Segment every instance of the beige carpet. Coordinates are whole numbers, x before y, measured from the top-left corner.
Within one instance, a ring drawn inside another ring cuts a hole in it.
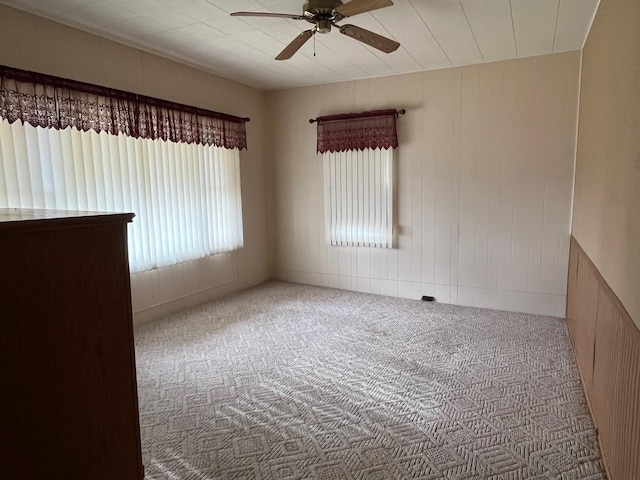
[[[148,479],[533,479],[605,479],[595,432],[587,407],[563,319],[445,305],[279,282],[271,282],[136,329],[136,347],[143,456]]]

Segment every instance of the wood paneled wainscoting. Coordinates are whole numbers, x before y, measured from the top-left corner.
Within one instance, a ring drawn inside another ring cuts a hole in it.
[[[567,322],[594,421],[597,427],[602,452],[610,480],[640,480],[640,331],[634,323],[624,307],[576,240],[572,237],[571,244],[568,283]]]

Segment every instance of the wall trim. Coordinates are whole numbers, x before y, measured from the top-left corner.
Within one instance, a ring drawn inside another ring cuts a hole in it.
[[[640,480],[640,379],[640,331],[623,305],[576,239],[572,235],[571,239],[567,302],[567,324],[591,413],[598,432],[599,441],[608,478],[612,480]]]
[[[269,280],[269,276],[265,273],[258,273],[220,284],[170,300],[138,310],[133,312],[133,322],[134,328],[159,319],[165,316],[180,312],[224,296],[265,282]]]

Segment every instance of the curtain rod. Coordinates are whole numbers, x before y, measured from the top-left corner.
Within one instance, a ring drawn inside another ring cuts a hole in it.
[[[395,115],[396,113],[396,117],[397,117],[402,114],[404,114],[406,113],[406,109],[399,109],[401,110],[396,110]],[[314,118],[308,120],[310,124],[316,123],[318,120],[318,118]]]

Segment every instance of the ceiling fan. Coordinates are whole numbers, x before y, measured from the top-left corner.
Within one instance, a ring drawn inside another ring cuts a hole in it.
[[[304,20],[315,25],[314,27],[301,33],[275,57],[277,61],[291,58],[315,33],[329,33],[332,26],[336,27],[341,33],[386,53],[391,53],[401,45],[395,41],[358,26],[348,24],[340,26],[336,23],[348,17],[393,5],[392,0],[354,0],[344,3],[340,0],[308,0],[304,2],[302,15],[277,13],[257,12],[235,12],[230,15],[235,16],[274,17],[296,20]]]

